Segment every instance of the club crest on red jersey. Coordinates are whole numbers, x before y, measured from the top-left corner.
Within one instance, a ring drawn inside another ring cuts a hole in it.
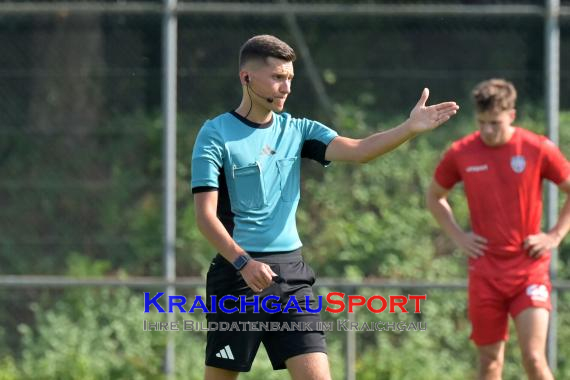
[[[511,166],[511,167],[515,173],[521,173],[525,170],[526,166],[526,161],[524,157],[520,155],[517,155],[512,157],[510,162]]]

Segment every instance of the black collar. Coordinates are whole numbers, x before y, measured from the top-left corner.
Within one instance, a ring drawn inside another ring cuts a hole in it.
[[[269,123],[264,123],[262,124],[253,122],[247,119],[240,115],[234,110],[228,112],[245,124],[253,128],[259,128],[261,129],[270,127],[273,121],[272,119]]]

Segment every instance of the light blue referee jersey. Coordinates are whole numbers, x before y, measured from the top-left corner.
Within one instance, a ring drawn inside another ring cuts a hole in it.
[[[193,150],[191,178],[192,192],[218,191],[218,217],[236,242],[245,250],[251,252],[281,252],[295,250],[302,246],[297,232],[295,215],[300,196],[300,157],[312,158],[325,166],[330,163],[325,160],[326,147],[337,136],[336,132],[321,123],[306,119],[296,119],[285,113],[279,114],[273,113],[272,123],[264,126],[251,122],[234,112],[228,112],[206,122],[200,130]]]

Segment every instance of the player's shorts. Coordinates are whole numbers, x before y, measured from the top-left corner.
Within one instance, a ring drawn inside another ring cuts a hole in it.
[[[300,249],[289,253],[250,254],[254,259],[268,264],[280,278],[261,293],[254,293],[246,284],[240,273],[220,255],[215,256],[207,275],[207,300],[211,304],[211,296],[216,294],[218,302],[225,295],[239,296],[244,294],[248,302],[255,300],[254,295],[258,295],[258,302],[268,296],[273,296],[267,304],[273,310],[279,308],[283,310],[290,301],[290,295],[294,295],[301,312],[294,307],[288,307],[288,312],[271,313],[260,308],[256,314],[253,306],[249,305],[245,308],[246,313],[225,313],[219,310],[215,313],[207,314],[208,327],[214,322],[219,326],[224,326],[225,331],[210,329],[207,334],[206,356],[205,363],[210,366],[235,371],[246,372],[250,370],[260,344],[263,343],[274,369],[286,369],[285,361],[292,357],[303,354],[317,352],[326,352],[324,332],[319,330],[320,314],[308,312],[305,301],[305,296],[309,297],[309,309],[314,310],[318,309],[318,301],[311,290],[315,280],[314,271],[303,261]],[[239,303],[224,301],[224,308],[240,307]],[[209,303],[208,310],[212,310]]]
[[[468,312],[472,327],[471,338],[476,345],[488,345],[504,340],[508,340],[508,319],[509,313],[513,319],[525,309],[533,307],[551,310],[551,302],[550,298],[551,286],[548,272],[541,272],[518,276],[508,276],[500,278],[489,278],[473,273],[469,275],[468,294],[469,299],[468,306]]]

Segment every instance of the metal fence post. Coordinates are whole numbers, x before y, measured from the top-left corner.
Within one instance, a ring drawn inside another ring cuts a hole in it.
[[[175,250],[176,232],[176,141],[177,63],[177,16],[175,12],[177,0],[164,0],[162,44],[163,59],[162,64],[163,68],[162,87],[164,127],[163,171],[164,181],[164,204],[163,208],[164,238],[164,274],[167,281],[175,282],[176,276],[176,254]],[[173,334],[168,334],[164,371],[168,379],[175,379],[175,343]],[[169,296],[175,294],[175,286],[168,286],[166,292]],[[167,319],[169,323],[174,321],[173,313],[167,313]]]
[[[560,4],[560,0],[546,0],[545,25],[545,78],[546,100],[546,108],[548,135],[552,142],[558,145],[559,141],[559,92],[560,70],[560,33],[559,24]],[[553,372],[557,370],[557,292],[554,288],[551,295],[552,309],[550,316],[547,346],[547,352],[549,365]],[[556,223],[558,212],[558,194],[557,187],[550,183],[547,189],[547,205],[546,210],[547,228],[552,228]],[[550,270],[552,282],[557,279],[557,269],[558,253],[557,249],[553,249],[551,255],[551,263]]]

